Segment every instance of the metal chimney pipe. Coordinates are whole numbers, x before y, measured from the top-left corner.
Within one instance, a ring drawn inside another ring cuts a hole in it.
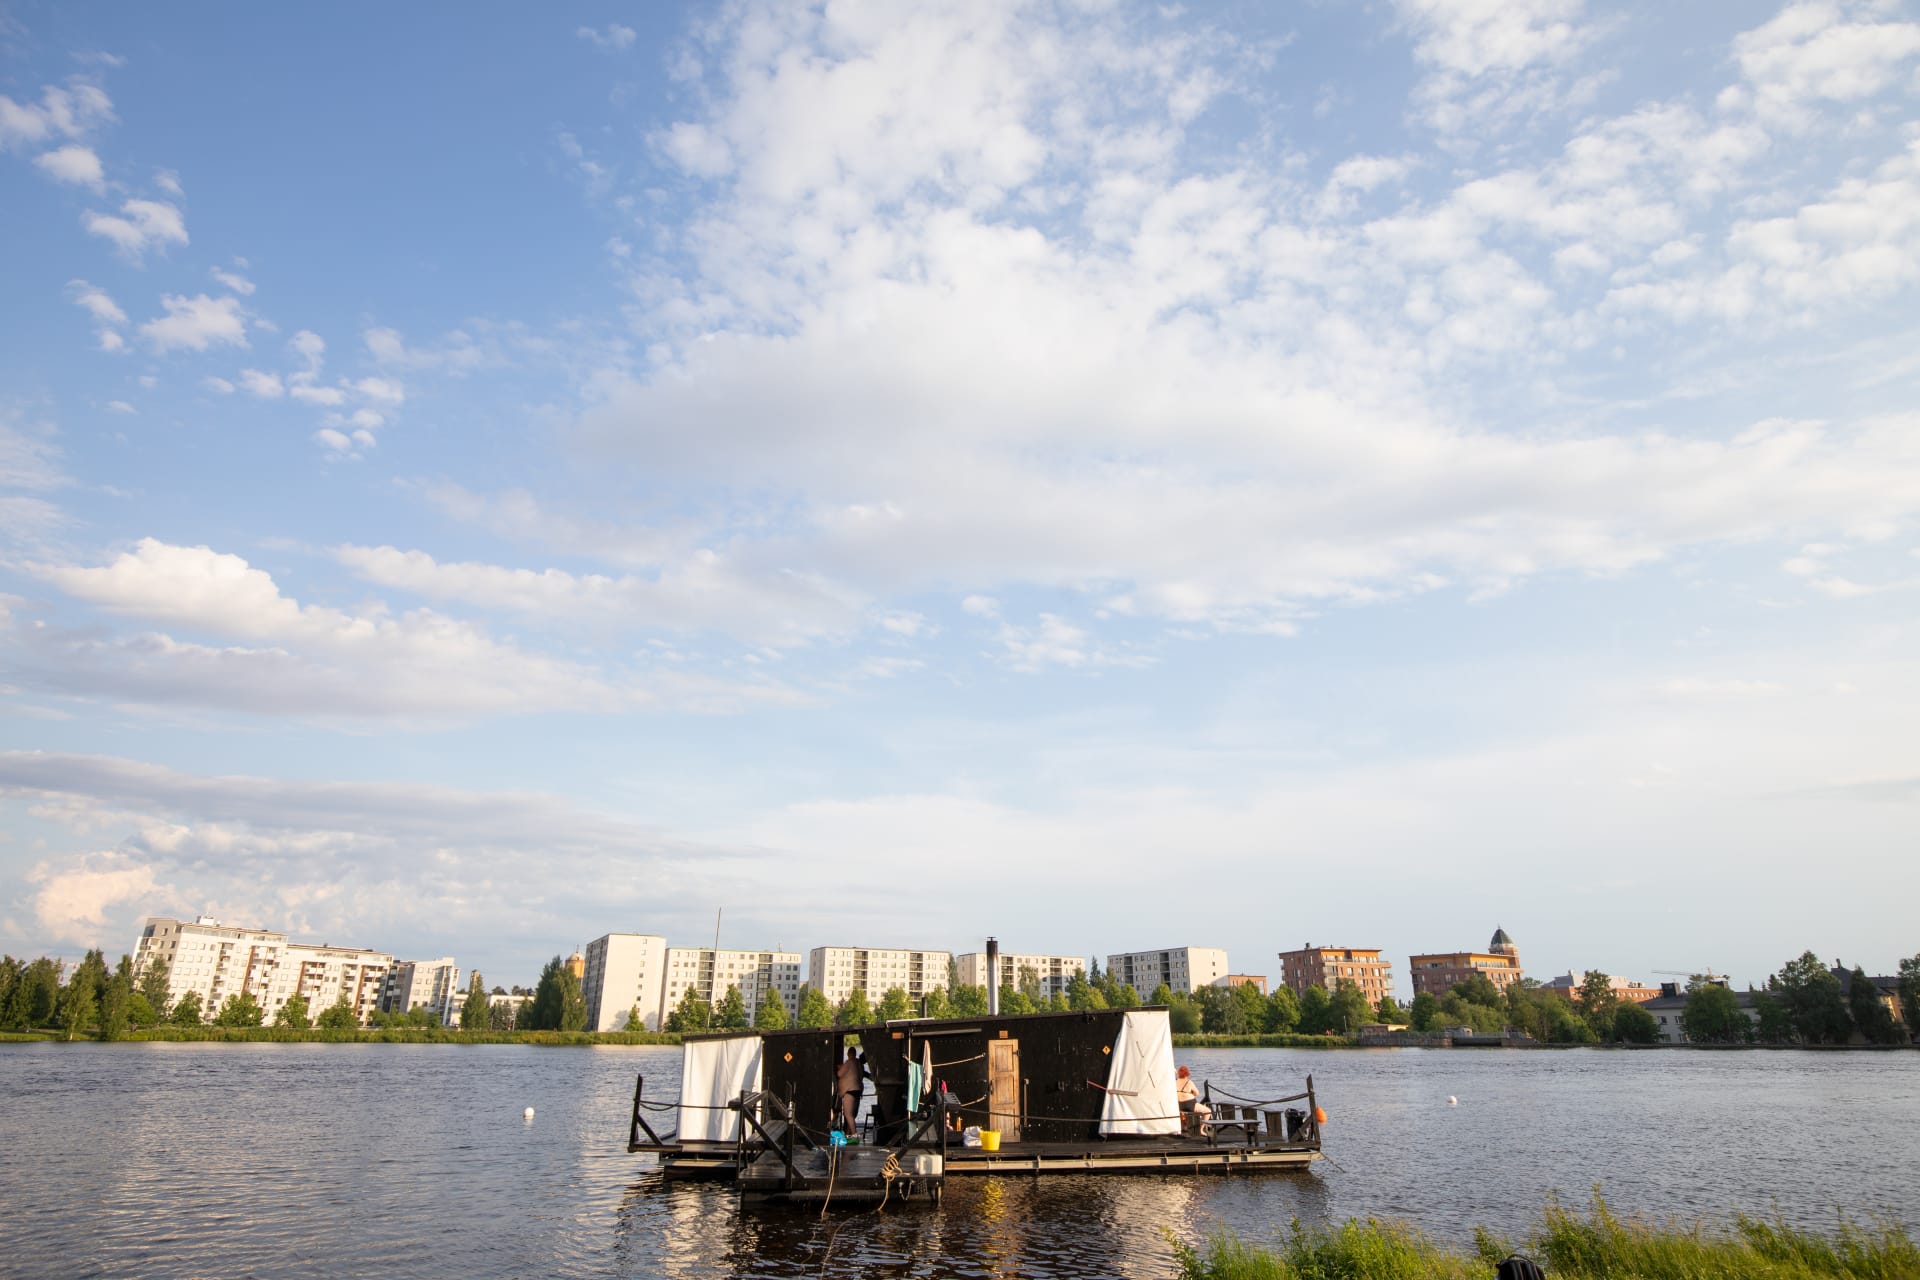
[[[988,1016],[995,1017],[999,1016],[999,947],[995,937],[989,937],[986,941],[987,998]]]

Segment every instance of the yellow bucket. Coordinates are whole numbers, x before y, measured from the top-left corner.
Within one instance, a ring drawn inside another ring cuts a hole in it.
[[[980,1132],[981,1147],[984,1151],[995,1152],[999,1151],[1001,1135],[1000,1131],[982,1128]]]

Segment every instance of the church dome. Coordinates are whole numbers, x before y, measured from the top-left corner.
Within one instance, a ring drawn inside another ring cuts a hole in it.
[[[1503,928],[1497,928],[1491,940],[1489,949],[1492,954],[1511,954],[1517,951],[1516,946],[1512,939]]]

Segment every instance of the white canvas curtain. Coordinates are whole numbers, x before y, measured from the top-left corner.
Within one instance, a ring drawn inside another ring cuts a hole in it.
[[[1175,1070],[1169,1018],[1165,1010],[1127,1011],[1114,1044],[1100,1128],[1102,1135],[1177,1135],[1181,1130],[1175,1084]]]
[[[684,1043],[678,1134],[682,1141],[734,1142],[738,1137],[741,1120],[739,1113],[725,1108],[744,1091],[758,1091],[762,1086],[762,1041],[758,1035],[713,1039],[691,1040]]]

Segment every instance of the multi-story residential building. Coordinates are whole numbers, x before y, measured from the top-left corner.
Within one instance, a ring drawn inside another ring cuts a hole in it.
[[[660,1011],[663,1018],[677,1007],[689,988],[717,1008],[731,986],[739,986],[749,1018],[754,1017],[767,993],[776,991],[790,1016],[797,1012],[802,967],[800,954],[781,951],[748,951],[704,948],[669,947],[665,952],[664,989]]]
[[[1111,954],[1107,958],[1107,973],[1118,981],[1129,984],[1145,999],[1163,982],[1174,992],[1190,994],[1227,976],[1229,969],[1227,953],[1223,948],[1184,947],[1161,950]]]
[[[659,1030],[663,1019],[662,1001],[666,954],[665,938],[655,935],[609,933],[589,943],[582,958],[581,987],[588,1018],[588,1031],[625,1031],[631,1011],[638,1009],[646,1029]]]
[[[808,984],[833,1005],[842,1002],[857,989],[864,992],[869,1002],[877,1003],[890,988],[899,987],[915,1002],[931,991],[947,987],[951,953],[945,951],[844,947],[815,947],[809,952]]]
[[[1633,980],[1608,974],[1610,990],[1616,999],[1644,1003],[1660,996],[1660,987],[1645,985]],[[1576,1001],[1584,984],[1584,975],[1570,973],[1552,978],[1540,988]]]
[[[456,1025],[463,994],[460,989],[460,971],[452,957],[445,957],[433,960],[396,962],[389,972],[380,1000],[380,1008],[387,1013],[407,1013],[424,1006],[432,1011],[444,1025]]]
[[[135,954],[136,973],[158,959],[168,965],[170,1005],[191,991],[199,994],[206,1017],[215,1015],[228,998],[247,991],[261,1007],[269,1024],[294,994],[306,996],[310,1017],[344,1000],[362,1023],[377,1009],[393,960],[389,954],[358,948],[293,943],[281,932],[224,925],[203,915],[192,922],[156,917],[146,920]]]
[[[1452,986],[1477,974],[1485,977],[1503,992],[1523,977],[1516,946],[1504,929],[1497,929],[1486,952],[1433,953],[1409,956],[1409,966],[1414,996],[1429,994],[1437,998],[1444,996]]]
[[[1229,988],[1240,986],[1253,986],[1263,997],[1269,995],[1267,975],[1230,974],[1216,981],[1214,985]]]
[[[998,955],[999,973],[993,987],[1010,986],[1020,989],[1022,972],[1029,970],[1039,978],[1041,998],[1050,999],[1056,994],[1065,995],[1074,977],[1084,977],[1087,965],[1085,956],[1024,955],[1002,952]],[[957,982],[964,986],[989,986],[986,952],[970,952],[956,956]]]
[[[1280,983],[1298,995],[1316,985],[1331,994],[1344,979],[1356,983],[1372,1005],[1393,994],[1391,963],[1382,959],[1381,949],[1320,946],[1304,943],[1302,948],[1278,954],[1282,971]]]
[[[1656,997],[1641,1002],[1640,1006],[1653,1016],[1663,1043],[1682,1044],[1689,1042],[1684,1027],[1683,1018],[1689,995],[1681,983],[1663,982]],[[1751,991],[1733,991],[1736,1005],[1756,1027],[1760,1016]]]

